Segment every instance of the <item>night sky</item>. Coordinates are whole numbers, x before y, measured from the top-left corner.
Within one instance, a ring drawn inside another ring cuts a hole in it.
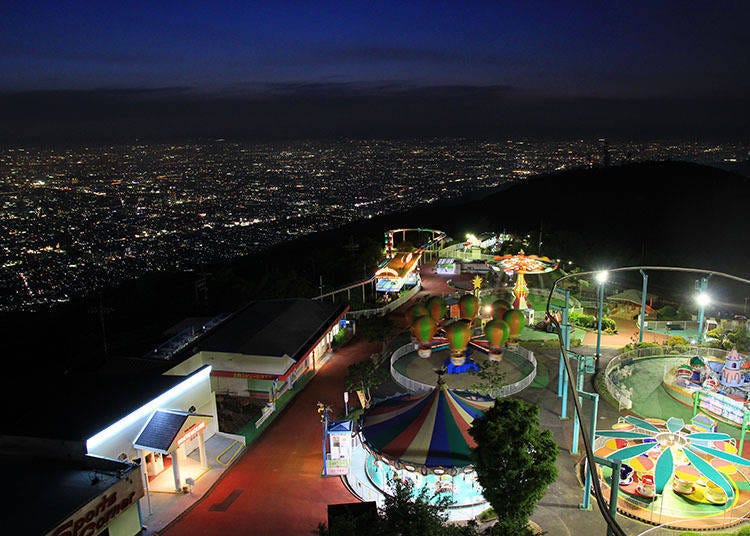
[[[166,134],[317,136],[344,134],[444,135],[497,134],[561,135],[578,131],[616,135],[745,135],[750,89],[750,2],[539,2],[142,2],[25,2],[11,0],[0,8],[0,132],[4,139],[88,132],[95,135],[118,130],[123,136],[159,132]]]

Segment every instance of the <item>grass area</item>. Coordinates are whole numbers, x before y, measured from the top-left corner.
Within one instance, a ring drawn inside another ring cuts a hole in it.
[[[547,366],[539,362],[537,364],[537,373],[534,379],[530,385],[530,387],[539,389],[543,389],[548,385],[549,381],[549,371]]]

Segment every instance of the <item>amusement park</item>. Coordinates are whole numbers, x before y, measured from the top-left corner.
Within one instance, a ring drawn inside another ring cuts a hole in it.
[[[346,310],[308,375],[316,377],[299,393],[288,377],[284,398],[269,390],[267,422],[279,421],[259,438],[258,456],[298,456],[301,424],[317,409],[316,456],[308,455],[300,472],[287,463],[269,467],[242,459],[238,464],[258,486],[245,510],[259,514],[284,508],[287,524],[299,516],[297,528],[310,527],[304,512],[328,508],[328,526],[332,527],[334,507],[369,506],[376,517],[403,498],[403,490],[441,512],[443,522],[488,534],[508,516],[522,520],[530,534],[690,534],[703,530],[738,535],[750,513],[750,442],[745,440],[750,421],[750,338],[742,304],[750,282],[729,274],[683,267],[635,266],[584,271],[569,259],[546,258],[528,238],[504,233],[471,234],[457,241],[443,231],[429,228],[400,228],[383,233],[382,260],[368,277],[313,298],[317,303],[346,304]],[[487,465],[481,429],[512,401],[533,409],[522,423],[512,421],[522,413],[504,415],[503,430]],[[295,494],[272,499],[265,492],[283,486],[317,490],[314,496],[294,503]],[[529,503],[530,486],[518,470],[525,464],[544,471]],[[517,426],[538,434],[537,450],[517,441]],[[189,515],[174,528],[188,531]]]
[[[486,251],[502,241],[497,236],[486,242],[471,235],[457,247],[432,250],[431,273],[444,278],[464,273],[462,279],[449,280],[452,292],[437,294],[422,293],[406,311],[402,318],[412,340],[394,349],[387,358],[392,382],[401,388],[397,395],[374,401],[360,416],[346,480],[361,499],[378,501],[389,492],[389,480],[398,479],[436,493],[450,493],[449,521],[476,519],[487,508],[470,455],[476,446],[468,433],[474,419],[479,418],[496,399],[523,395],[525,390],[547,386],[556,371],[542,368],[535,355],[558,343],[557,377],[558,419],[571,422],[570,453],[576,455],[575,473],[581,488],[580,510],[590,510],[596,504],[613,525],[625,519],[643,523],[639,533],[657,529],[712,530],[736,527],[750,512],[750,460],[745,452],[745,435],[750,419],[750,362],[742,318],[721,318],[721,307],[712,308],[707,289],[711,280],[711,296],[726,303],[744,280],[723,274],[681,268],[636,267],[567,274],[558,260],[519,252]],[[408,261],[415,272],[429,263],[422,257],[431,247],[420,248],[418,259],[401,254],[393,244],[393,234],[387,234],[385,251],[390,258],[374,277],[419,285],[420,274],[408,275]],[[480,381],[482,371],[492,368],[502,380],[489,387]],[[609,426],[602,426],[605,406],[614,411]],[[395,258],[403,271],[392,270]],[[378,281],[378,289],[393,288]]]

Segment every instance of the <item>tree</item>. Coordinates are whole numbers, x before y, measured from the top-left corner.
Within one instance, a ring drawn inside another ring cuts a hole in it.
[[[344,380],[347,391],[362,391],[365,397],[365,407],[369,407],[372,396],[370,392],[385,380],[385,368],[379,367],[373,360],[370,359],[349,365],[347,375]]]
[[[387,316],[376,316],[371,318],[364,318],[357,320],[356,328],[358,333],[368,341],[371,342],[384,341],[390,335],[393,330],[395,325],[392,319]]]
[[[362,523],[362,518],[338,519],[336,525],[329,528],[320,523],[316,533],[320,536],[473,536],[478,536],[475,524],[461,526],[446,524],[447,516],[446,510],[453,502],[446,493],[430,493],[425,486],[415,493],[412,481],[392,480],[391,485],[392,494],[385,497],[384,506],[379,510],[377,519],[368,519],[369,523]]]
[[[557,477],[556,460],[558,449],[550,431],[539,429],[538,407],[517,399],[501,398],[481,417],[475,419],[469,432],[477,444],[472,454],[479,482],[484,490],[484,495],[498,516],[498,521],[493,528],[493,533],[508,536],[528,534],[528,521],[537,503],[543,496],[547,488]]]
[[[470,390],[481,394],[493,396],[493,393],[497,392],[505,383],[506,374],[501,369],[500,362],[489,360],[479,365],[481,366],[475,375],[480,379],[470,387]]]

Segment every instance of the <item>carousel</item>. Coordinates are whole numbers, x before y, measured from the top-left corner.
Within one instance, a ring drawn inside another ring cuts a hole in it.
[[[471,450],[477,445],[468,432],[472,422],[490,408],[494,400],[469,393],[448,389],[443,379],[443,371],[439,371],[437,386],[432,391],[417,395],[401,395],[387,399],[369,408],[362,416],[359,429],[362,447],[366,450],[365,471],[367,478],[383,496],[392,494],[391,483],[394,479],[413,482],[415,494],[426,487],[431,497],[436,498],[438,494],[447,494],[454,504],[448,509],[450,520],[472,519],[487,506],[471,462]]]

